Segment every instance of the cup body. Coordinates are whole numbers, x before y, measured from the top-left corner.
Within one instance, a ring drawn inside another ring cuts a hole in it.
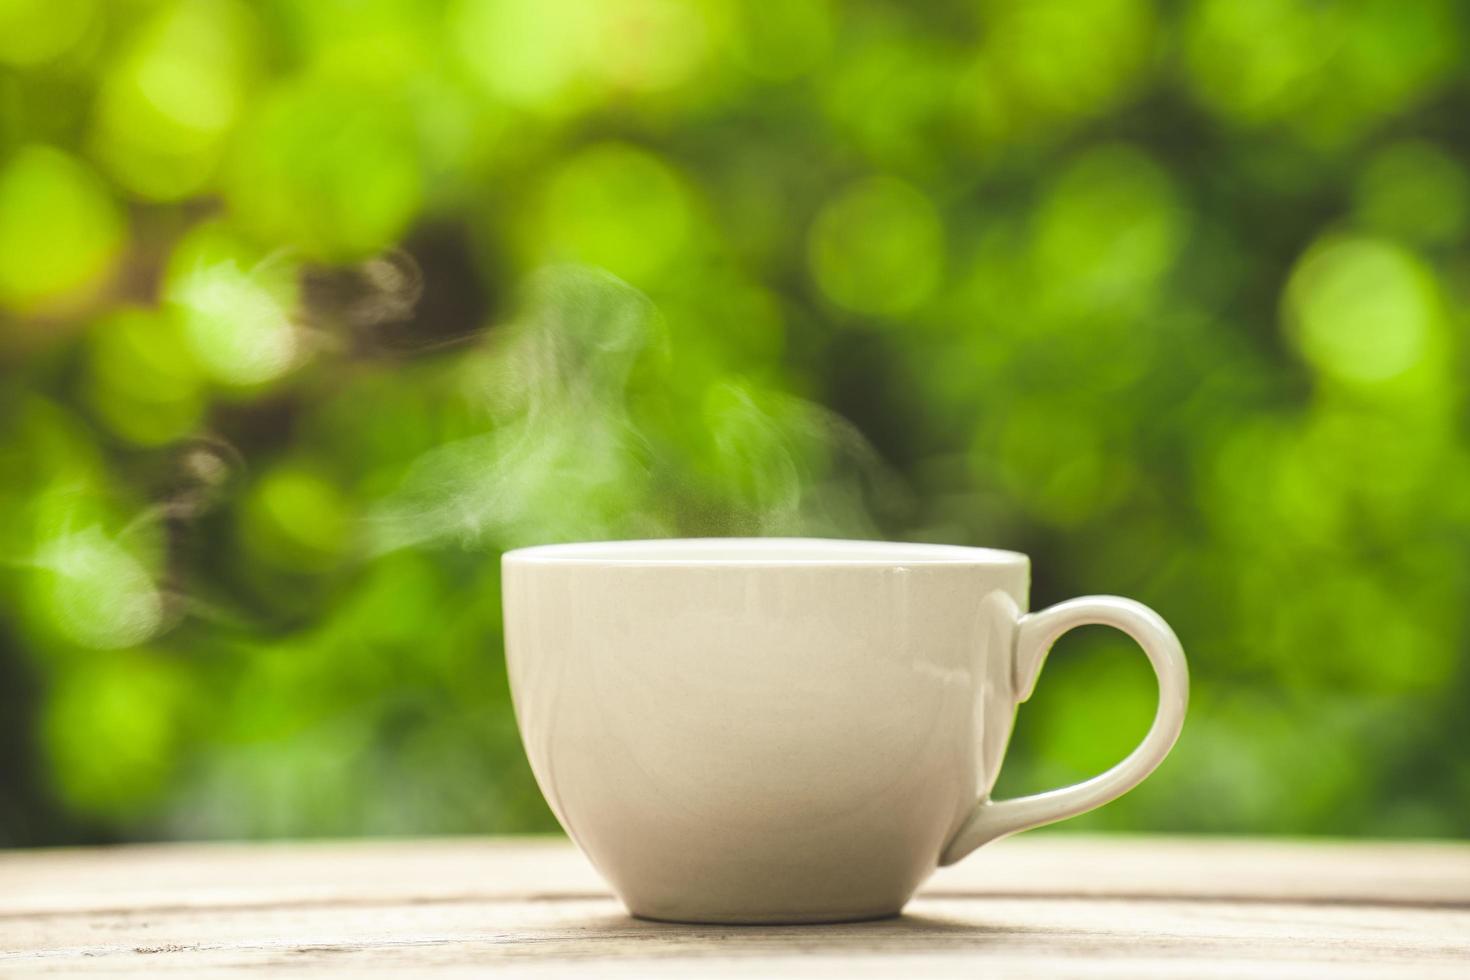
[[[561,823],[636,916],[704,922],[820,922],[895,915],[934,868],[947,842],[993,784],[1015,716],[1013,644],[1017,619],[1026,607],[1030,563],[1017,553],[945,546],[790,539],[714,539],[547,546],[508,553],[504,560],[506,652],[518,723],[538,783]]]

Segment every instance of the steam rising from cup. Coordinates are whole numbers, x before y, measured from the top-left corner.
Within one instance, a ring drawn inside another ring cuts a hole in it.
[[[395,482],[351,500],[345,487],[335,492],[363,518],[346,524],[341,553],[349,566],[399,549],[451,545],[492,553],[526,543],[578,539],[740,534],[882,537],[873,515],[903,505],[904,492],[860,433],[848,421],[817,405],[739,375],[713,373],[705,360],[681,350],[651,299],[611,273],[581,266],[554,266],[531,275],[515,318],[483,332],[470,347],[417,350],[420,357],[436,357],[451,385],[429,385],[428,398],[469,420],[467,435],[447,440],[401,466]],[[41,574],[34,594],[50,620],[74,643],[89,648],[127,648],[155,639],[186,615],[222,616],[245,626],[241,615],[203,607],[187,541],[199,519],[217,507],[236,507],[230,495],[248,461],[223,437],[200,434],[172,446],[155,503],[120,524],[108,506],[57,504],[58,518],[38,530],[30,565]],[[409,319],[424,284],[411,257],[387,256],[344,270],[288,270],[298,277],[299,297],[281,288],[279,258],[249,269],[230,259],[199,263],[175,283],[168,298],[210,376],[225,386],[280,383],[308,354],[345,356],[356,348],[351,332]],[[274,569],[309,577],[339,566],[328,563]],[[279,461],[257,460],[267,477]],[[85,486],[71,500],[92,501]],[[342,341],[311,339],[335,331]]]
[[[870,514],[875,500],[888,504],[902,497],[895,481],[854,426],[824,408],[736,377],[713,378],[706,384],[680,384],[684,363],[652,301],[632,286],[607,272],[573,265],[544,268],[531,279],[520,316],[507,326],[491,332],[483,349],[469,356],[464,393],[486,431],[439,447],[416,459],[395,491],[373,508],[372,547],[379,552],[438,540],[505,548],[532,542],[610,537],[655,537],[689,533],[875,534]]]

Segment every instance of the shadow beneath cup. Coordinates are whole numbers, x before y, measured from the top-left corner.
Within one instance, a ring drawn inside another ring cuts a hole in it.
[[[596,916],[575,924],[568,922],[557,938],[580,947],[579,953],[603,958],[728,957],[755,956],[884,954],[888,955],[954,953],[978,950],[1036,930],[979,924],[920,914],[902,914],[896,917],[862,922],[831,924],[757,925],[712,925],[664,923],[619,915]]]

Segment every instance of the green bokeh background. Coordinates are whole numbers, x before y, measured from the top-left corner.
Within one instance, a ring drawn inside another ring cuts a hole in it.
[[[500,643],[498,553],[529,542],[636,536],[799,533],[989,544],[1032,554],[1035,606],[1083,593],[1118,592],[1155,605],[1184,637],[1195,677],[1192,713],[1176,752],[1150,782],[1069,828],[1414,836],[1470,833],[1470,367],[1469,18],[1457,2],[1283,0],[867,3],[732,0],[0,0],[0,845],[140,839],[530,831],[552,828],[514,732]],[[1022,719],[1000,793],[1036,791],[1088,776],[1124,755],[1148,726],[1154,687],[1142,658],[1117,636],[1089,630],[1063,640]]]

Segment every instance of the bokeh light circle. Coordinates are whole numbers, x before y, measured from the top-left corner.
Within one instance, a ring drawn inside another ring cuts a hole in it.
[[[1414,242],[1441,244],[1456,241],[1464,235],[1470,215],[1470,179],[1464,166],[1439,147],[1424,141],[1410,140],[1389,145],[1370,158],[1354,187],[1354,213],[1359,222],[1369,230]]]
[[[249,11],[237,2],[186,2],[162,6],[140,29],[125,54],[106,72],[100,92],[93,140],[104,163],[117,180],[137,195],[170,201],[201,190],[214,175],[227,138],[242,110],[255,59],[255,25]]]
[[[293,245],[308,255],[337,260],[359,258],[392,245],[418,213],[426,192],[416,134],[394,94],[368,84],[315,78],[282,85],[243,129],[227,182],[227,198],[236,217],[264,240]]]
[[[635,284],[645,285],[678,258],[689,236],[693,219],[688,192],[682,180],[663,160],[642,149],[619,141],[592,145],[571,157],[550,179],[538,223],[543,239],[540,251],[542,260],[582,262],[603,268]]]
[[[99,19],[98,0],[0,0],[0,63],[24,68],[41,65],[65,55],[85,39]]]
[[[108,194],[106,186],[88,166],[60,149],[34,144],[17,150],[0,170],[0,305],[24,310],[88,290],[107,275],[125,240],[124,218]]]
[[[808,242],[809,263],[816,281],[828,298],[842,307],[864,314],[893,315],[913,310],[935,290],[941,278],[945,254],[944,229],[934,205],[913,186],[892,177],[873,177],[850,185],[825,204],[811,227]]]
[[[1415,367],[1425,357],[1443,323],[1434,277],[1418,258],[1403,247],[1382,240],[1363,237],[1330,238],[1312,247],[1296,266],[1287,287],[1286,304],[1294,338],[1305,359],[1327,377],[1353,384],[1373,384],[1394,379]]]

